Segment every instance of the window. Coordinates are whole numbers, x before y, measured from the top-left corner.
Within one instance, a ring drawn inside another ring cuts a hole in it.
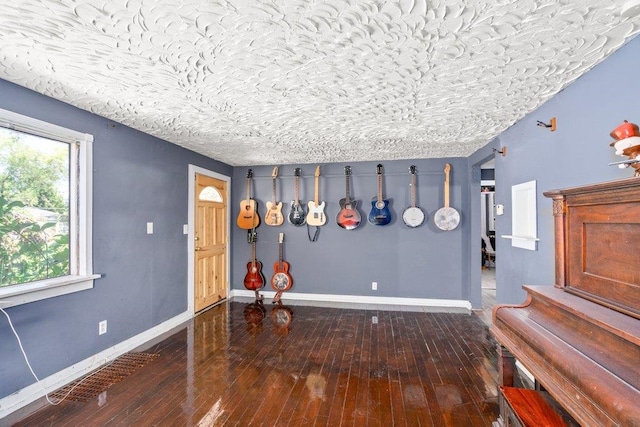
[[[223,200],[222,196],[219,191],[215,188],[210,186],[206,186],[200,193],[199,196],[199,200],[204,201],[218,202],[222,202]]]
[[[9,306],[21,304],[90,288],[98,275],[93,275],[91,261],[91,206],[92,136],[0,109],[0,305]]]

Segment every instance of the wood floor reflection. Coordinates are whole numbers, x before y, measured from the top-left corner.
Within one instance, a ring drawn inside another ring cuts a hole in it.
[[[279,309],[265,305],[264,309],[247,303],[229,302],[215,307],[199,315],[184,329],[144,350],[161,355],[130,376],[106,390],[102,397],[83,403],[67,401],[56,407],[49,406],[21,421],[16,425],[54,425],[271,426],[489,426],[498,416],[496,381],[495,345],[482,321],[476,315],[291,306]]]

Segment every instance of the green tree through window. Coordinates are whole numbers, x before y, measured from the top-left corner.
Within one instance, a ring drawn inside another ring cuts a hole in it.
[[[0,127],[0,286],[4,286],[69,275],[69,163],[70,149],[69,144]]]

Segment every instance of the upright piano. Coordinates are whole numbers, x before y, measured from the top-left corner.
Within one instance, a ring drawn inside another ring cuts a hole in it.
[[[555,231],[555,286],[522,286],[528,296],[522,305],[499,305],[494,307],[491,331],[498,342],[499,381],[501,386],[514,386],[515,359],[535,378],[536,387],[545,390],[575,421],[584,426],[640,426],[640,177],[546,192],[545,196],[552,199]]]

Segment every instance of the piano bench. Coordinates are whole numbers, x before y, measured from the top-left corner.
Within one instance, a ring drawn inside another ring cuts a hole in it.
[[[568,425],[563,418],[546,400],[540,391],[521,388],[500,386],[501,398],[501,403],[502,419],[505,427],[513,426],[520,427],[555,427]]]

